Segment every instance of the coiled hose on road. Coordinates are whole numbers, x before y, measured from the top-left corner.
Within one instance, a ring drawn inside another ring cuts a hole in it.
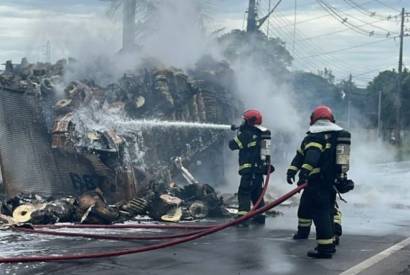
[[[163,228],[167,229],[171,228],[176,229],[190,229],[199,230],[192,232],[178,235],[160,236],[163,239],[175,239],[156,244],[133,248],[122,249],[109,252],[89,253],[85,253],[72,255],[46,256],[31,256],[1,257],[0,259],[0,263],[17,263],[40,262],[49,262],[75,260],[92,259],[110,257],[114,257],[145,252],[165,248],[184,243],[221,231],[227,228],[241,223],[267,211],[279,205],[306,187],[306,184],[301,185],[272,202],[260,208],[257,208],[259,205],[267,189],[270,178],[270,173],[267,174],[263,191],[258,201],[250,212],[243,216],[237,219],[224,224],[206,226],[170,225],[172,226],[163,225],[102,225],[98,226],[82,225],[60,226],[62,227],[81,228],[87,227],[92,228]],[[109,237],[117,238],[117,240],[126,240],[123,238],[144,238],[142,237],[105,236]],[[46,231],[54,234],[52,235],[71,234],[79,234],[77,233],[58,232]],[[87,239],[92,236],[97,237],[102,235],[88,234]],[[42,233],[35,230],[31,230],[31,233]],[[86,234],[80,234],[83,236]],[[56,228],[56,226],[51,227]]]

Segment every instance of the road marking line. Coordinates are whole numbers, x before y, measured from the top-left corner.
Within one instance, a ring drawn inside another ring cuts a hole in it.
[[[339,274],[342,275],[356,275],[374,265],[398,251],[409,245],[410,245],[410,237],[390,247],[371,257],[356,265],[341,273]]]

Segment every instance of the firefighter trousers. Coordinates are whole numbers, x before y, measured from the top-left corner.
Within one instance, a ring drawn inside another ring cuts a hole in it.
[[[262,192],[263,179],[263,175],[255,173],[253,174],[246,174],[242,175],[238,192],[238,199],[239,207],[238,209],[239,215],[243,215],[250,211],[251,207],[251,201],[254,205],[259,198]],[[264,202],[263,198],[261,202],[258,207],[259,208],[264,207]]]
[[[298,211],[299,222],[298,229],[298,233],[309,235],[312,220],[316,228],[317,250],[325,252],[332,251],[334,248],[334,228],[333,219],[335,202],[332,199],[332,192],[318,186],[308,186],[303,192],[301,198]]]

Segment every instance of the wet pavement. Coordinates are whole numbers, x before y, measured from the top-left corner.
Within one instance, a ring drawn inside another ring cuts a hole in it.
[[[32,275],[43,274],[107,275],[116,274],[173,275],[211,275],[222,274],[227,275],[264,274],[338,274],[351,268],[410,236],[410,203],[410,170],[405,167],[409,165],[393,164],[376,167],[372,170],[362,170],[353,177],[360,183],[353,193],[345,195],[350,204],[340,203],[344,235],[333,259],[329,260],[314,260],[307,257],[306,252],[315,246],[314,231],[309,240],[295,242],[291,238],[297,225],[296,207],[279,207],[278,209],[283,215],[268,218],[266,227],[233,228],[187,243],[165,249],[121,257],[70,262],[23,264],[0,264],[0,274]],[[100,252],[149,244],[151,242],[124,242],[23,234],[14,232],[0,231],[0,257],[23,255],[53,255]],[[410,275],[410,247],[405,247],[364,270],[359,274],[393,274]],[[100,233],[113,234],[119,231],[90,230],[86,233]],[[282,179],[273,177],[273,186]],[[127,230],[126,233],[131,235],[136,230]],[[285,184],[282,189],[290,189]]]
[[[404,217],[405,210],[395,209],[377,224],[377,219],[368,219],[372,214],[372,210],[351,205],[343,211],[350,214],[345,220],[345,234],[334,258],[330,260],[313,260],[305,256],[307,251],[315,246],[314,233],[309,240],[296,242],[291,239],[296,223],[295,213],[297,208],[279,208],[284,215],[274,218],[269,218],[266,227],[253,226],[249,228],[232,228],[192,242],[165,249],[134,255],[103,259],[53,263],[0,265],[0,274],[20,274],[24,275],[45,274],[141,274],[148,275],[165,274],[169,275],[190,274],[202,275],[217,274],[338,274],[406,238],[407,224],[406,220],[398,221],[397,216]],[[144,245],[141,243],[109,241],[34,235],[23,235],[18,233],[0,232],[1,256],[43,254],[58,254],[108,251],[112,249]],[[371,268],[371,273],[362,274],[408,274],[408,267],[410,250],[406,248]]]

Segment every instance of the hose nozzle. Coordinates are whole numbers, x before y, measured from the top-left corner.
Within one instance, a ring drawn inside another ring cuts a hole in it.
[[[231,125],[231,130],[234,131],[238,130],[240,127],[234,124]]]

